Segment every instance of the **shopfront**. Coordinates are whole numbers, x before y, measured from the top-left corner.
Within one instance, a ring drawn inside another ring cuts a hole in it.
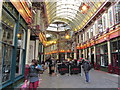
[[[77,61],[79,58],[79,51],[81,50],[77,49]]]
[[[111,60],[112,70],[113,68],[112,72],[116,74],[120,74],[119,72],[120,70],[120,37],[112,40],[111,41]]]
[[[96,61],[97,69],[104,70],[102,71],[107,71],[108,63],[108,51],[107,42],[103,42],[105,43],[102,43],[98,45],[96,45]]]
[[[94,67],[94,48],[92,47],[90,47],[91,51],[91,63]]]
[[[60,62],[61,61],[65,60],[65,53],[60,52],[59,55]]]
[[[5,86],[11,85],[12,88],[13,83],[21,79],[22,77],[23,79],[24,73],[25,58],[26,54],[26,45],[27,29],[27,25],[26,23],[17,11],[10,2],[5,3],[3,4],[2,13],[2,17],[0,33],[0,67],[2,67],[2,76],[0,78],[2,78],[2,88],[7,87]]]
[[[67,58],[71,58],[70,57],[71,52],[67,52]]]

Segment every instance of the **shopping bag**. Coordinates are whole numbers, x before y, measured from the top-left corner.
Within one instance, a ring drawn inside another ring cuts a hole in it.
[[[20,90],[27,90],[29,87],[29,82],[26,80],[25,79],[24,83],[20,88]]]

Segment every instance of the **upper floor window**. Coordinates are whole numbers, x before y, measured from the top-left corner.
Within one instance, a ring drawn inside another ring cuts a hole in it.
[[[78,38],[77,41],[78,39],[78,44],[79,42],[79,34],[77,38]]]
[[[89,32],[87,32],[86,36],[87,34],[87,41],[89,38]]]
[[[103,32],[103,27],[102,23],[102,19],[101,17],[98,21],[98,32]]]
[[[107,27],[106,23],[107,19],[105,18],[107,18],[106,13],[104,15],[103,13],[102,20],[103,31],[105,31],[106,27]]]
[[[113,24],[113,8],[111,7],[108,11],[108,16],[109,26],[112,26]]]
[[[115,11],[114,9],[115,13],[115,23],[119,23],[120,21],[120,2],[117,2],[119,3],[115,5]]]
[[[90,30],[90,37],[93,37],[93,27],[91,27]]]
[[[81,34],[81,40],[83,43],[83,34]]]

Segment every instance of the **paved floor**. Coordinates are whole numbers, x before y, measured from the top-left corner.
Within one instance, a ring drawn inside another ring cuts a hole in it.
[[[42,80],[41,81],[39,84],[39,88],[118,88],[118,75],[106,73],[101,71],[91,70],[90,73],[90,83],[85,83],[85,79],[84,74],[82,71],[82,76],[79,75],[81,74],[77,75],[70,75],[72,76],[64,75],[52,76],[52,77],[47,74],[49,73],[45,72],[45,73],[41,75]]]

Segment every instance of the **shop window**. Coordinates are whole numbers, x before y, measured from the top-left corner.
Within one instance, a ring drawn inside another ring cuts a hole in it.
[[[103,32],[103,27],[102,23],[102,19],[101,17],[98,21],[98,32]]]
[[[120,39],[118,42],[118,49],[120,53]]]
[[[67,52],[67,58],[70,58],[70,54],[71,53]]]
[[[16,65],[16,76],[23,74],[22,73],[22,68],[21,68],[23,63],[23,59],[24,55],[23,57],[25,50],[25,31],[22,27],[21,25],[20,27],[17,35],[18,39],[17,50]]]
[[[13,47],[14,47],[13,44],[14,30],[15,20],[9,15],[8,14],[5,10],[2,10],[2,21],[1,23],[2,27],[0,27],[1,28],[0,31],[0,68],[2,68],[2,69],[1,73],[2,71],[2,76],[0,78],[2,78],[2,82],[6,82],[6,81],[10,80],[11,70],[12,53]]]
[[[120,46],[119,45],[119,41],[115,41],[111,43],[112,47],[112,53],[111,57],[112,61],[112,65],[113,67],[117,67],[119,62],[118,63],[119,56],[119,52],[118,51]]]
[[[120,2],[117,2],[119,3],[115,5],[115,11],[114,9],[115,13],[115,23],[119,23],[120,21]]]
[[[101,51],[102,49],[101,56],[101,66],[108,66],[108,51],[107,44],[106,44],[102,46],[101,47]]]
[[[107,48],[107,44],[99,46],[96,48],[97,56],[97,63],[101,66],[105,67],[108,66],[108,55],[107,51],[108,53]]]
[[[13,18],[12,20],[12,16],[11,18],[9,14],[8,16],[8,13],[6,11],[2,10],[2,30],[0,34],[1,36],[1,41],[7,43],[8,44],[12,44],[13,42],[13,31],[14,33],[13,29],[14,31],[14,26],[15,22]]]
[[[83,55],[84,53],[82,48],[81,52],[81,56],[83,59]]]
[[[112,45],[112,52],[118,52],[117,46],[117,42],[113,42]]]

